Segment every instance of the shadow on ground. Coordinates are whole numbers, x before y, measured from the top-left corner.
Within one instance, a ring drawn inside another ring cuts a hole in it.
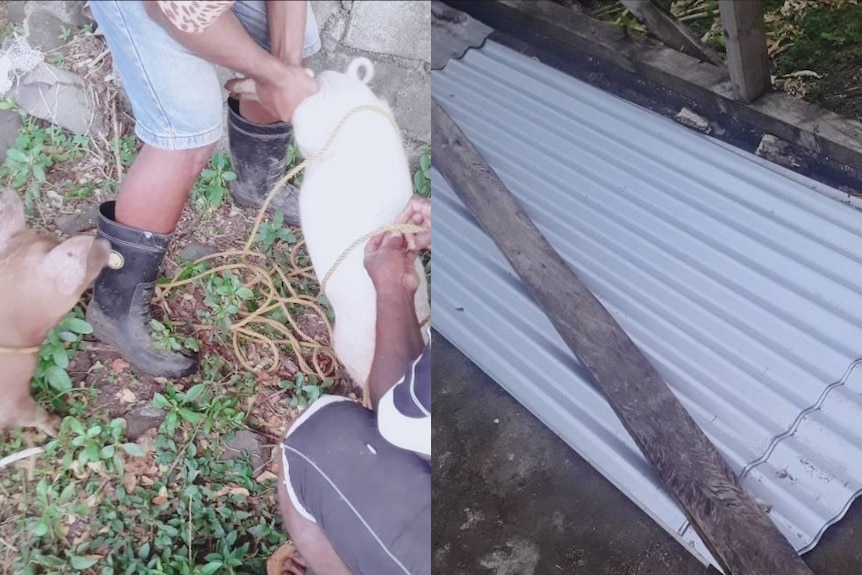
[[[442,337],[436,334],[433,352],[433,506],[432,545],[435,574],[460,575],[540,575],[554,574],[595,575],[704,575],[718,573],[704,567],[650,518]],[[855,505],[839,524],[829,529],[815,551],[805,557],[816,575],[856,575],[862,572],[862,546],[857,545],[862,531],[862,505]]]

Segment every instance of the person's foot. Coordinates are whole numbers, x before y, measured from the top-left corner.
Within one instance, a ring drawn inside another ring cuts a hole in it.
[[[307,575],[307,567],[303,559],[296,548],[292,543],[285,543],[271,556],[267,563],[267,575]]]
[[[228,131],[229,147],[233,170],[238,178],[230,183],[231,194],[235,202],[241,206],[260,209],[273,188],[284,175],[286,154],[293,131],[291,124],[284,122],[272,124],[257,124],[249,121],[240,114],[239,102],[234,99],[228,99]],[[291,226],[299,226],[298,188],[291,183],[283,185],[275,195],[268,209],[273,213],[282,212],[286,223]]]
[[[111,242],[112,252],[109,264],[96,279],[92,298],[85,315],[93,330],[93,336],[116,349],[134,368],[149,375],[175,378],[188,376],[197,369],[197,355],[177,353],[166,349],[156,341],[151,326],[150,306],[161,264],[168,247],[170,236],[135,229],[118,223],[115,219],[115,203],[111,201],[101,204],[98,225],[98,236]]]

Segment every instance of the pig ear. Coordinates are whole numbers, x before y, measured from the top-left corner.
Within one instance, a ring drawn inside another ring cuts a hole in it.
[[[48,278],[52,279],[59,293],[63,295],[73,295],[79,291],[83,291],[83,284],[86,279],[88,259],[95,238],[90,236],[77,236],[65,241],[49,252],[41,264],[43,271]]]
[[[348,76],[354,76],[366,85],[370,82],[374,75],[374,67],[372,63],[368,58],[362,57],[358,57],[351,61],[346,72]]]
[[[13,190],[6,188],[0,188],[0,252],[4,251],[7,247],[12,237],[24,229],[25,225],[25,219],[24,206],[18,194]]]

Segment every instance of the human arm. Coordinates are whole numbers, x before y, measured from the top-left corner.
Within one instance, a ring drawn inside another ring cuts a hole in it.
[[[417,252],[408,250],[404,235],[386,233],[371,239],[365,248],[365,265],[376,289],[376,324],[375,353],[368,379],[368,387],[373,409],[377,409],[380,399],[403,377],[405,368],[421,354],[424,343],[415,308],[414,297],[420,281],[414,267]]]
[[[286,2],[281,0],[268,0],[267,3],[271,48],[272,55],[289,65],[302,66],[302,51],[304,46],[308,4],[307,0]]]
[[[295,109],[301,101],[317,91],[317,82],[300,67],[289,65],[259,47],[230,10],[226,10],[201,30],[193,32],[181,30],[163,12],[156,1],[150,0],[145,3],[147,14],[163,27],[175,40],[194,53],[210,62],[220,65],[254,80],[258,98],[262,106],[282,120],[289,121]]]

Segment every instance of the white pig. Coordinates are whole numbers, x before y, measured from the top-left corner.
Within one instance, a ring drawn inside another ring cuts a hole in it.
[[[405,207],[413,192],[408,160],[400,134],[385,116],[368,110],[356,113],[343,125],[325,154],[306,167],[301,185],[299,202],[301,226],[315,273],[321,282],[345,249],[362,236],[395,221]],[[335,311],[333,349],[355,383],[365,389],[374,354],[376,315],[376,293],[363,264],[365,242],[354,249],[332,274],[324,290]],[[322,150],[341,120],[357,107],[371,105],[392,116],[388,102],[376,96],[368,86],[374,72],[373,64],[366,58],[357,58],[350,63],[345,73],[327,70],[318,75],[319,91],[301,103],[293,117],[296,145],[304,158],[313,157]],[[417,317],[420,322],[430,317],[430,303],[426,279],[421,263],[416,261],[420,284],[415,301]]]

